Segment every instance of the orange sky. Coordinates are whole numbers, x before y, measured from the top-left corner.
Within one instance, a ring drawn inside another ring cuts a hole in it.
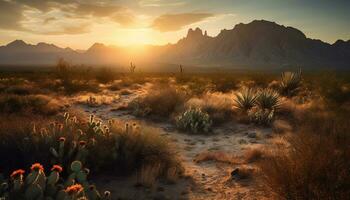
[[[339,0],[331,1],[321,0],[317,1],[287,0],[283,1],[269,0],[145,0],[103,0],[97,1],[85,0],[0,0],[0,43],[5,44],[16,39],[21,39],[34,44],[40,42],[53,43],[62,47],[71,47],[77,49],[85,49],[97,42],[118,46],[146,44],[165,44],[171,42],[175,42],[186,35],[187,29],[191,27],[199,27],[208,31],[209,35],[215,36],[223,29],[231,29],[239,22],[247,23],[255,19],[265,19],[289,26],[295,27],[303,31],[308,37],[320,39],[332,43],[338,39],[350,40],[349,13],[346,8],[350,8],[349,1]]]

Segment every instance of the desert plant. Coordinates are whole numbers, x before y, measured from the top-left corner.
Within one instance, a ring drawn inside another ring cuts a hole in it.
[[[283,72],[281,75],[280,86],[279,84],[280,93],[283,95],[289,96],[293,96],[301,85],[302,77],[301,69],[298,70],[300,71],[294,72]]]
[[[279,94],[275,91],[271,89],[264,89],[259,91],[256,100],[256,105],[260,108],[264,110],[264,109],[273,110],[278,109],[281,103]]]
[[[197,108],[190,108],[184,112],[179,116],[177,117],[176,122],[178,128],[182,130],[189,131],[193,133],[207,133],[211,130],[212,122],[208,114],[202,111],[201,109]]]
[[[40,163],[36,163],[31,166],[31,172],[24,178],[25,171],[21,169],[16,170],[12,173],[9,181],[1,181],[0,197],[6,199],[22,199],[26,200],[47,199],[65,200],[66,199],[75,200],[83,198],[85,199],[96,200],[110,199],[110,192],[106,191],[102,197],[94,185],[90,185],[87,180],[88,170],[83,168],[82,164],[78,161],[73,161],[70,167],[71,174],[65,182],[60,175],[63,169],[60,165],[54,165],[51,169],[49,176],[45,176],[44,168]]]
[[[159,84],[161,85],[156,85],[150,88],[146,95],[135,99],[129,103],[128,107],[132,109],[134,115],[139,116],[146,116],[150,115],[158,117],[167,117],[171,115],[178,109],[183,105],[186,99],[186,94],[181,90],[173,86],[166,84]]]
[[[272,122],[274,118],[274,110],[257,108],[258,107],[254,107],[254,108],[248,111],[248,116],[251,122],[255,123],[259,125],[270,125]]]
[[[277,199],[337,199],[347,199],[350,194],[349,187],[350,175],[349,170],[350,166],[349,155],[350,157],[349,144],[350,143],[348,116],[340,113],[320,113],[313,110],[308,113],[305,113],[302,118],[298,123],[297,132],[294,134],[286,137],[288,146],[278,145],[273,152],[264,159],[259,165],[260,165],[264,183],[270,191],[276,194]]]
[[[255,90],[251,88],[244,88],[239,92],[235,94],[236,98],[234,99],[235,103],[235,107],[244,112],[248,111],[250,109],[254,106],[257,99],[257,95]]]
[[[134,73],[136,68],[136,65],[131,62],[130,65],[130,69],[129,67],[130,73]]]
[[[211,93],[213,92],[208,92],[202,96],[198,97],[194,97],[188,100],[185,104],[185,108],[196,107],[201,108],[201,110],[209,114],[210,117],[213,122],[213,125],[217,125],[221,123],[226,122],[231,120],[233,115],[233,111],[232,109],[234,102],[231,94],[230,94],[218,92]]]

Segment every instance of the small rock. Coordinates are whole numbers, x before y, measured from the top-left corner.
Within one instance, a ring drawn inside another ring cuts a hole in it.
[[[251,138],[256,138],[257,136],[258,135],[254,132],[250,132],[249,134],[248,132],[248,137]]]
[[[156,200],[166,200],[170,199],[169,196],[166,195],[162,193],[157,193],[154,197],[153,199]]]
[[[157,186],[157,191],[164,191],[165,190],[164,187],[159,186],[158,188]]]
[[[189,191],[187,190],[185,190],[181,192],[181,195],[185,195],[189,193]]]
[[[233,178],[237,178],[237,177],[239,174],[239,168],[235,168],[231,173],[231,177]]]
[[[240,144],[247,144],[247,141],[243,139],[241,139],[237,142]]]

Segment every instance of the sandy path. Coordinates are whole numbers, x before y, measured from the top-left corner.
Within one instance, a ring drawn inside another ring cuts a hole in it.
[[[160,123],[150,122],[143,119],[137,119],[131,115],[126,111],[116,111],[115,108],[128,102],[139,95],[142,95],[144,90],[134,90],[130,95],[117,95],[117,93],[105,92],[105,95],[109,95],[115,98],[110,104],[97,107],[90,107],[79,104],[75,104],[75,108],[82,110],[87,114],[93,114],[103,120],[113,119],[130,120],[136,121],[142,125],[143,124],[159,129],[162,136],[167,137],[176,145],[179,154],[183,162],[186,177],[179,180],[174,184],[163,183],[161,182],[151,189],[134,187],[135,181],[135,177],[122,178],[114,177],[98,177],[97,183],[100,188],[111,190],[114,197],[118,197],[122,199],[265,199],[263,194],[259,189],[259,185],[253,180],[245,181],[231,180],[230,173],[234,168],[242,166],[239,164],[231,164],[212,161],[200,162],[201,163],[194,162],[197,155],[204,152],[223,152],[229,155],[233,155],[240,156],[245,149],[265,145],[272,130],[259,128],[253,126],[233,123],[228,123],[214,128],[214,134],[208,135],[192,135],[178,132],[172,124],[168,123]]]

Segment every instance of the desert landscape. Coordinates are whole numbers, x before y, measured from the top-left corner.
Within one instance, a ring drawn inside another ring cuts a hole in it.
[[[331,33],[322,31],[325,41],[312,38],[316,30],[321,30],[317,23],[304,27],[307,33],[295,27],[283,25],[282,15],[271,7],[288,10],[288,4],[266,1],[267,8],[257,1],[248,4],[237,1],[223,1],[214,5],[206,1],[205,7],[224,11],[227,7],[240,14],[222,14],[198,11],[192,12],[170,12],[174,9],[193,9],[201,6],[197,1],[134,1],[116,1],[22,1],[0,1],[0,17],[13,17],[11,23],[0,18],[0,29],[4,34],[0,38],[0,135],[0,200],[136,200],[140,199],[169,200],[200,200],[204,199],[261,200],[279,199],[292,200],[345,200],[350,198],[350,50],[349,29],[344,29],[346,38],[340,39],[343,28]],[[107,29],[128,32],[115,37],[129,45],[104,44],[95,40],[94,33],[104,38],[109,37],[99,25],[109,25],[111,20],[119,26]],[[281,17],[280,21],[254,19],[233,24],[229,20],[242,16],[251,9],[267,18]],[[338,0],[333,4],[332,12],[339,20],[349,16],[345,9],[350,3]],[[333,16],[325,11],[329,3],[323,2],[316,9],[319,18]],[[87,31],[84,26],[77,29],[65,25],[83,25],[90,21],[95,30]],[[296,0],[293,8],[316,6],[313,0],[309,5]],[[140,35],[129,37],[129,31],[141,31]],[[308,23],[308,19],[296,17],[296,21]],[[146,38],[149,30],[154,37]],[[145,25],[142,20],[152,20]],[[47,43],[48,39],[59,44]],[[160,16],[151,15],[160,12]]]

